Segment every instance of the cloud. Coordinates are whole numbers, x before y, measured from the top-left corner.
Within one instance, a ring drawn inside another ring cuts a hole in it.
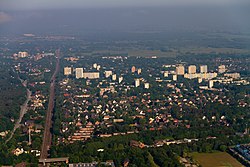
[[[8,22],[12,20],[12,17],[8,14],[4,12],[0,12],[0,23],[3,23]]]

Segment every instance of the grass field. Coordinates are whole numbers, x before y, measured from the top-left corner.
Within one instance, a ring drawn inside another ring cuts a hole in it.
[[[243,165],[230,155],[228,153],[224,152],[218,152],[214,153],[193,153],[192,155],[194,160],[203,167],[243,167]]]

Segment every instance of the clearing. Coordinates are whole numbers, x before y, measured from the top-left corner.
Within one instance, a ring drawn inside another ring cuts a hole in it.
[[[244,167],[244,165],[243,165],[239,162],[233,157],[227,153],[225,152],[217,152],[213,153],[192,153],[193,159],[199,164],[203,167]]]

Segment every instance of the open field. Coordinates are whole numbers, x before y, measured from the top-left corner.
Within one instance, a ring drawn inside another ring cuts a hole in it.
[[[198,164],[202,165],[202,167],[243,167],[243,165],[230,155],[228,153],[224,152],[218,152],[214,153],[193,153],[192,155],[194,159],[194,160],[198,162]]]
[[[176,57],[177,55],[177,51],[174,50],[166,52],[163,52],[159,50],[130,50],[132,51],[128,51],[128,55],[131,56],[149,57],[155,56],[160,57]]]
[[[110,55],[116,56],[123,55],[127,55],[133,57],[133,56],[146,57],[153,57],[151,56],[163,57],[174,58],[178,56],[185,55],[190,55],[209,54],[233,54],[248,55],[250,54],[250,50],[245,49],[227,48],[221,48],[201,47],[193,47],[187,48],[189,47],[185,48],[173,49],[167,51],[155,50],[138,49],[138,50],[131,49],[127,49],[113,50],[97,50],[85,53],[78,53],[78,56],[88,56],[103,55],[101,56]]]
[[[182,48],[180,49],[180,53],[185,54],[189,53],[190,54],[241,54],[245,55],[246,54],[250,54],[250,50],[246,49],[229,48],[220,48],[204,47],[195,47],[191,48]]]

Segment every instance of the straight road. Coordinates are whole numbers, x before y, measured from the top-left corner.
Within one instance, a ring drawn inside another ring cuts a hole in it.
[[[59,48],[56,52],[56,67],[54,72],[51,78],[50,83],[50,91],[49,100],[48,109],[46,114],[45,127],[43,136],[43,140],[42,145],[40,159],[46,159],[48,156],[48,150],[50,149],[51,145],[52,136],[51,132],[52,124],[52,119],[54,106],[55,96],[55,82],[56,76],[59,71],[60,67],[60,60],[59,62],[60,56],[60,52]]]

